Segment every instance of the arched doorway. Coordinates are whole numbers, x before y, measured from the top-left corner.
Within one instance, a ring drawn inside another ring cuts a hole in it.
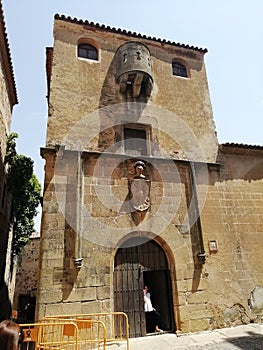
[[[145,284],[150,288],[153,305],[161,313],[160,328],[166,331],[175,331],[172,302],[171,281],[166,256],[161,246],[156,242],[146,237],[137,236],[129,239],[123,243],[117,251],[114,263],[114,305],[115,311],[122,311],[128,314],[130,329],[129,337],[137,337],[146,335],[146,329],[144,308],[143,295],[143,288]]]

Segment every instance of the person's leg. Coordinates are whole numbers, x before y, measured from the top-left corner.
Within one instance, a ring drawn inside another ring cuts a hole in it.
[[[156,310],[154,310],[153,313],[154,313],[155,327],[155,331],[158,332],[162,332],[164,331],[159,328],[160,320],[160,313]]]
[[[146,329],[146,333],[151,333],[151,327],[152,321],[151,312],[145,312]]]

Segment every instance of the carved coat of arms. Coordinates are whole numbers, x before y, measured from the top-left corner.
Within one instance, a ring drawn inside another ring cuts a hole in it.
[[[135,173],[132,179],[130,179],[129,190],[130,204],[132,208],[131,213],[132,211],[132,218],[137,226],[144,218],[146,213],[150,206],[150,187],[151,181],[144,176],[145,167],[146,169],[144,162],[140,161],[136,161],[134,165]]]

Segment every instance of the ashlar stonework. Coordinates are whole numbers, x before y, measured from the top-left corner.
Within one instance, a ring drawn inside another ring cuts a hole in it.
[[[40,271],[37,296],[36,319],[46,315],[122,311],[128,313],[131,337],[146,335],[146,329],[143,302],[143,288],[146,283],[150,288],[154,305],[161,314],[161,328],[167,331],[185,332],[211,329],[255,320],[247,301],[254,287],[263,285],[263,260],[261,255],[263,220],[262,147],[234,144],[218,145],[204,62],[205,49],[174,43],[92,23],[56,15],[54,22],[54,46],[47,49],[48,115],[46,145],[40,151],[46,163],[40,250]],[[89,50],[79,57],[78,46],[87,43]],[[137,161],[145,164],[138,171],[139,181],[134,181]],[[257,320],[261,320],[262,313],[257,311]]]

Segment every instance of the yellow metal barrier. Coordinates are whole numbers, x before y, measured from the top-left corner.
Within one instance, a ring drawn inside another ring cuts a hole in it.
[[[47,320],[32,324],[21,324],[25,336],[24,341],[21,346],[21,350],[67,350],[100,349],[106,350],[106,329],[103,322],[89,319],[72,321],[70,320],[60,320]]]
[[[78,329],[76,325],[72,322],[68,321],[63,323],[55,322],[45,323],[23,324],[19,325],[22,327],[24,334],[24,340],[21,346],[21,350],[32,350],[30,349],[39,350],[78,350]],[[64,330],[66,326],[74,328],[74,336],[69,337],[65,334]]]
[[[79,322],[82,320],[87,320],[98,321],[102,322],[105,326],[106,330],[106,343],[108,344],[112,342],[121,341],[126,341],[126,349],[129,350],[129,326],[127,314],[123,312],[111,312],[107,313],[102,313],[80,314],[59,315],[47,316],[41,321],[48,321],[46,320],[52,321],[59,320],[64,321],[69,320],[75,322]]]

